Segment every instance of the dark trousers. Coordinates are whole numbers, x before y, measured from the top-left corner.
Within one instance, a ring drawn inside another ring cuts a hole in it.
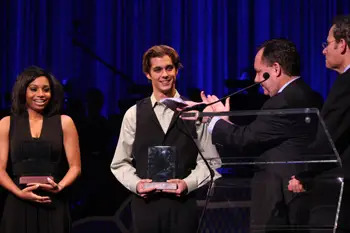
[[[341,186],[341,184],[337,177],[331,176],[326,173],[314,178],[309,190],[309,198],[308,203],[310,206],[310,210],[309,223],[310,233],[324,233],[333,232],[333,228],[336,220],[336,216]],[[337,232],[350,232],[348,231],[342,231],[348,224],[348,219],[346,220],[346,216],[349,216],[348,209],[345,204],[348,202],[346,197],[348,190],[344,184],[343,199],[340,210],[338,221],[338,228]]]
[[[288,177],[282,177],[278,174],[266,171],[259,171],[261,172],[256,172],[252,180],[252,201],[250,219],[250,232],[294,232],[291,230],[308,223],[308,211],[307,206],[303,205],[304,199],[303,194],[295,194],[287,190],[288,181],[289,181]]]
[[[187,196],[182,198],[178,198],[172,195],[154,194],[153,196],[146,199],[139,197],[135,195],[132,200],[131,207],[135,231],[137,233],[192,233],[196,232],[198,225],[197,207],[195,198],[191,196]]]

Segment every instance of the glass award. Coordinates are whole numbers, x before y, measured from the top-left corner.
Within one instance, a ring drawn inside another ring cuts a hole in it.
[[[172,146],[152,146],[148,148],[148,163],[147,178],[152,179],[152,183],[144,183],[144,188],[168,189],[177,189],[177,185],[174,183],[168,183],[167,180],[176,178],[176,147]]]

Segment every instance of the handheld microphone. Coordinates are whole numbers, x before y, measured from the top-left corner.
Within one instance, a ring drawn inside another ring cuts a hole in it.
[[[240,93],[250,88],[260,84],[264,82],[268,79],[270,78],[270,77],[269,73],[266,72],[262,74],[264,79],[263,81],[252,84],[244,88],[239,90],[224,97],[219,99],[216,101],[209,103],[203,103],[186,108],[181,111],[181,112],[185,112],[195,110],[202,112],[206,107],[214,104],[224,100],[227,98]]]

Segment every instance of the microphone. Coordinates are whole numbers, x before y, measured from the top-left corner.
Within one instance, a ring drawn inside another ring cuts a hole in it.
[[[240,93],[250,88],[260,84],[264,82],[270,78],[270,77],[269,73],[265,72],[263,75],[264,80],[263,81],[252,84],[244,88],[239,90],[224,97],[219,99],[218,100],[207,104],[205,103],[198,104],[184,109],[180,112],[185,112],[195,110],[202,112],[206,107],[214,104],[224,100],[227,98]]]

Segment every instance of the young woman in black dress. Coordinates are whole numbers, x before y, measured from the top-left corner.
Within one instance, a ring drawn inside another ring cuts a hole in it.
[[[53,75],[38,67],[33,66],[26,69],[18,76],[12,91],[12,108],[11,116],[4,117],[0,122],[0,185],[8,190],[9,194],[6,200],[1,223],[0,232],[5,233],[65,233],[70,232],[71,225],[68,202],[67,188],[77,179],[81,171],[80,153],[77,130],[72,119],[68,116],[60,114],[63,97],[63,88]]]

